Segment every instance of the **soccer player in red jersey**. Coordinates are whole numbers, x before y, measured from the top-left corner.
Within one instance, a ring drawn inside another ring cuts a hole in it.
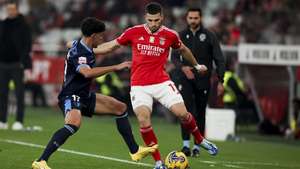
[[[181,41],[176,31],[174,31],[162,25],[163,15],[161,4],[156,3],[150,3],[146,6],[145,13],[145,17],[146,23],[129,28],[120,36],[116,39],[109,42],[104,43],[93,50],[95,54],[105,54],[111,52],[121,46],[131,46],[132,50],[131,86],[131,93],[130,91],[132,105],[139,122],[141,135],[146,145],[151,146],[158,143],[157,139],[152,128],[150,115],[151,116],[153,100],[154,99],[158,101],[166,107],[178,117],[183,125],[194,137],[197,143],[205,149],[212,155],[216,155],[218,151],[217,147],[212,143],[203,138],[198,129],[195,121],[192,115],[187,110],[184,104],[182,97],[172,81],[170,79],[164,68],[168,56],[171,48],[179,50],[182,56],[192,64],[194,68],[200,72],[204,72],[208,69],[203,65],[199,65],[191,52]],[[156,150],[152,155],[156,163],[154,169],[164,169],[166,168],[161,159],[160,151]]]

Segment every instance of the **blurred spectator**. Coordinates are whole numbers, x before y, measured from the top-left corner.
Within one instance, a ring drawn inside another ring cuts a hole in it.
[[[30,82],[30,81],[25,83],[25,90],[30,91],[32,95],[32,106],[37,107],[41,106],[42,107],[47,107],[47,103],[44,90],[42,85],[35,82]]]
[[[227,66],[226,64],[227,69],[224,76],[224,89],[225,89],[223,98],[224,106],[227,108],[233,109],[235,111],[237,119],[237,123],[244,124],[252,123],[258,121],[257,111],[255,105],[248,92],[244,83],[240,78],[235,72],[235,65],[237,61],[235,59],[231,58],[231,60],[227,58]]]
[[[294,98],[296,99],[293,99],[294,112],[296,113],[294,113],[295,117],[295,126],[293,126],[294,128],[294,136],[296,139],[300,139],[300,99],[298,98]]]
[[[269,119],[264,119],[259,125],[259,132],[260,134],[271,135],[282,135],[282,137],[285,133],[285,128],[277,124],[276,122]]]
[[[32,66],[30,54],[31,48],[31,35],[29,27],[24,18],[23,15],[19,14],[17,2],[8,2],[6,5],[7,14],[7,18],[1,23],[2,29],[0,40],[0,55],[1,53],[0,62],[0,129],[7,129],[8,127],[7,121],[8,111],[8,84],[10,80],[13,80],[15,84],[15,91],[17,102],[17,111],[16,122],[12,126],[12,130],[19,130],[23,129],[24,115],[24,72],[28,71]]]
[[[184,13],[180,12],[185,10],[186,7],[202,7],[206,12],[210,12],[212,16],[207,15],[204,21],[210,21],[214,20],[209,27],[216,33],[222,44],[231,45],[236,45],[240,42],[259,43],[288,43],[292,44],[300,42],[299,30],[300,24],[300,17],[298,9],[295,7],[300,5],[300,1],[286,0],[268,0],[264,1],[252,0],[233,0],[229,2],[225,1],[191,0],[156,0],[165,6],[165,15],[167,16],[166,25],[173,28],[182,28],[184,17]],[[124,1],[116,0],[105,0],[101,1],[91,0],[66,0],[62,1],[58,0],[21,0],[27,2],[29,9],[27,17],[33,30],[33,35],[39,35],[55,28],[78,28],[80,20],[86,16],[93,16],[107,21],[111,26],[120,28],[122,29],[142,22],[143,18],[143,6],[151,0],[128,0]],[[0,16],[3,11],[0,6]],[[114,33],[120,32],[120,30],[116,30]],[[211,9],[210,6],[216,7]]]
[[[119,77],[117,73],[113,72],[112,72],[96,78],[96,82],[98,87],[98,90],[101,94],[114,97],[115,98],[122,101],[125,101],[124,95],[125,95],[123,88],[124,87],[122,82]]]

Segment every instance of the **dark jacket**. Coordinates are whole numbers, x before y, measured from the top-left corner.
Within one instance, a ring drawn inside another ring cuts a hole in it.
[[[199,30],[194,35],[192,31],[188,28],[187,28],[179,33],[180,37],[182,41],[192,52],[196,59],[199,64],[203,64],[207,66],[208,70],[207,74],[201,75],[194,70],[195,80],[193,80],[197,85],[199,89],[208,89],[210,86],[210,78],[212,73],[213,65],[213,61],[216,65],[216,71],[220,82],[223,82],[223,80],[225,69],[225,60],[220,47],[219,43],[215,34],[206,29],[201,26]],[[187,61],[181,56],[180,57],[178,53],[174,52],[172,56],[172,60],[176,67],[175,73],[177,78],[186,79],[185,74],[181,71],[181,67],[186,65],[191,66],[189,62]]]
[[[0,27],[0,63],[5,64],[16,63],[20,63],[21,67],[25,69],[33,67],[32,66],[31,58],[30,56],[31,48],[32,44],[31,33],[29,26],[25,21],[24,16],[20,15],[15,18],[11,19],[12,18],[8,18],[3,21],[1,21]]]

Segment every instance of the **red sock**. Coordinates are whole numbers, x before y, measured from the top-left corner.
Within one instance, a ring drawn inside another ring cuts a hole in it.
[[[144,141],[147,146],[152,146],[158,143],[157,139],[154,132],[152,128],[152,126],[150,126],[148,127],[140,128],[140,132]],[[152,155],[155,161],[159,161],[161,160],[161,156],[159,150],[156,150]]]
[[[200,144],[202,142],[203,138],[203,137],[200,132],[197,126],[194,118],[191,113],[188,113],[188,115],[186,119],[181,121],[183,128],[184,128],[190,133],[194,136],[195,142],[196,144]]]

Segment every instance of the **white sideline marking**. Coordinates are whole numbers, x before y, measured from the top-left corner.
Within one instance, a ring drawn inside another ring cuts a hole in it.
[[[136,165],[149,167],[153,167],[153,165],[145,163],[136,162],[125,160],[120,159],[106,156],[99,155],[87,153],[75,151],[74,150],[62,149],[58,149],[58,151],[63,152],[64,152],[72,154],[80,155],[90,157],[98,158],[108,160],[115,161],[123,163],[131,164]],[[45,146],[40,145],[36,144],[28,143],[20,141],[10,140],[5,139],[5,140],[0,139],[1,142],[4,142],[14,144],[26,146],[30,147],[41,148],[45,148]]]
[[[224,166],[227,165],[226,167],[229,167],[229,165],[247,165],[250,166],[248,165],[259,166],[268,166],[279,167],[292,168],[292,169],[296,168],[300,168],[300,165],[284,165],[277,163],[269,163],[250,161],[214,161],[200,160],[201,163],[210,164],[223,164]],[[234,166],[230,166],[232,167]],[[240,167],[242,166],[238,166]]]
[[[224,164],[225,167],[232,168],[237,168],[242,169],[245,168],[240,166],[228,164]]]
[[[213,161],[203,160],[199,160],[199,162],[206,164],[214,165],[221,164],[226,167],[235,168],[246,168],[238,165],[244,165],[263,166],[272,166],[277,167],[296,168],[300,168],[300,165],[282,165],[278,163],[266,163],[260,162],[234,161]],[[90,157],[109,160],[124,163],[136,165],[149,167],[153,167],[153,165],[146,163],[135,162],[111,157],[93,154],[75,151],[74,150],[62,149],[58,149],[58,151],[63,152],[80,155]],[[20,141],[5,139],[0,139],[0,142],[3,142],[13,144],[21,145],[30,147],[41,148],[45,148],[45,146]]]
[[[220,164],[225,167],[230,168],[240,168],[241,169],[246,168],[241,166],[230,164],[220,163],[213,161],[209,161],[203,160],[199,162],[206,164],[209,164],[210,167],[215,167],[215,165]]]

